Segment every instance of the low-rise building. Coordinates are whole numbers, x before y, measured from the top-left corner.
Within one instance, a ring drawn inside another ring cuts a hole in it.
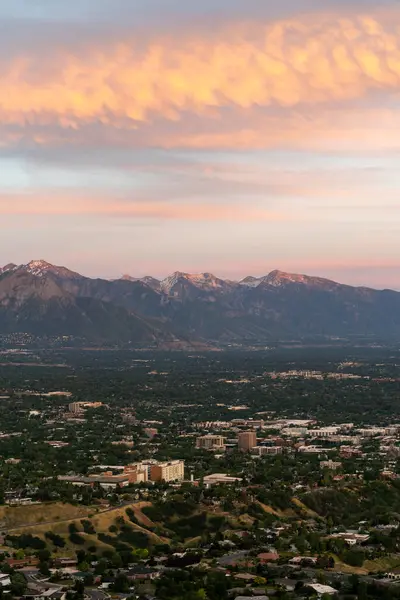
[[[124,487],[128,486],[130,482],[128,475],[122,475],[103,474],[99,475],[89,475],[88,477],[82,476],[58,476],[58,479],[76,486],[92,486],[97,482],[103,489],[112,489],[118,487],[116,486]]]
[[[269,455],[275,455],[282,454],[283,450],[284,449],[280,446],[260,446],[255,448],[260,456]]]
[[[36,567],[39,563],[40,562],[38,558],[34,556],[27,556],[22,559],[6,558],[6,562],[10,568],[17,569],[27,567]]]
[[[259,560],[261,564],[266,564],[270,562],[275,562],[279,560],[279,554],[275,552],[266,552],[256,555]]]
[[[400,578],[400,567],[398,567],[391,569],[389,572],[385,573],[385,577],[394,580],[399,580]]]
[[[349,532],[343,532],[331,535],[330,538],[340,538],[344,540],[349,546],[351,546],[364,543],[369,540],[370,536],[369,534],[364,534],[356,533],[351,531]]]
[[[127,578],[131,581],[139,581],[152,580],[157,578],[160,576],[160,572],[153,568],[145,565],[138,564],[132,567],[127,571],[125,571]]]
[[[148,481],[148,471],[147,466],[145,466],[140,463],[133,463],[133,464],[125,466],[124,471],[124,475],[127,475],[130,483],[139,483]]]
[[[331,470],[336,470],[341,468],[342,467],[342,463],[338,461],[328,460],[324,461],[322,461],[320,462],[320,466],[323,470],[325,468]]]
[[[307,587],[314,591],[317,595],[319,599],[320,598],[325,595],[335,595],[338,593],[337,590],[329,585],[326,585],[318,583],[309,583],[308,582]]]
[[[357,434],[358,433],[363,437],[372,437],[385,434],[385,428],[375,427],[371,427],[367,428],[361,428],[357,430]]]
[[[302,445],[297,448],[298,453],[309,454],[317,454],[326,453],[332,451],[332,448],[325,448],[313,445]]]
[[[310,437],[327,438],[334,436],[340,431],[340,426],[328,426],[330,427],[325,427],[317,429],[311,430],[309,432]]]
[[[210,487],[217,484],[230,484],[240,482],[242,481],[242,478],[237,477],[233,477],[223,473],[214,473],[216,474],[211,474],[204,477],[203,480],[205,487]]]
[[[0,588],[2,591],[11,586],[11,582],[10,575],[5,573],[0,573]]]
[[[77,559],[76,558],[68,557],[56,557],[53,562],[55,567],[58,568],[76,567],[78,563]]]

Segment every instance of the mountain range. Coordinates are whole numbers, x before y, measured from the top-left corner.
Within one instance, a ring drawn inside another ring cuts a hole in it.
[[[221,279],[210,273],[192,274],[176,272],[162,280],[149,276],[140,279],[127,275],[115,280],[89,278],[63,267],[55,266],[43,260],[35,260],[24,265],[8,264],[0,269],[0,334],[23,332],[41,336],[74,336],[84,340],[108,343],[127,343],[166,346],[170,344],[256,344],[278,339],[301,339],[317,336],[333,337],[368,336],[391,340],[400,339],[400,293],[390,290],[382,290],[344,285],[323,278],[287,273],[276,270],[263,277],[247,277],[240,281]]]

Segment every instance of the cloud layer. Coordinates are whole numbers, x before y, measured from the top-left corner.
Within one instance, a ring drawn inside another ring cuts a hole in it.
[[[308,15],[301,20],[289,20],[267,25],[248,23],[228,25],[211,35],[183,34],[176,40],[167,36],[146,41],[144,46],[132,39],[121,39],[118,44],[90,45],[76,53],[69,49],[57,49],[44,59],[42,53],[14,57],[11,62],[3,57],[0,70],[2,84],[0,90],[0,122],[5,123],[56,123],[64,127],[76,128],[83,124],[100,122],[108,126],[138,128],[140,123],[162,118],[173,122],[187,112],[222,120],[224,109],[232,107],[244,111],[258,107],[293,107],[354,100],[374,92],[400,92],[400,15],[398,10],[395,14],[341,18],[330,15]]]
[[[276,267],[294,270],[333,273],[365,283],[394,281],[400,249],[399,210],[400,179],[397,159],[400,151],[400,13],[397,1],[346,0],[284,0],[274,4],[259,0],[206,0],[199,4],[177,0],[53,0],[17,0],[0,6],[0,172],[0,251],[7,261],[25,262],[39,256],[98,274],[116,264],[133,273],[151,271],[161,275],[170,270],[214,270],[231,275],[260,274]],[[140,257],[140,269],[129,268],[130,256]],[[375,266],[369,281],[366,267],[373,259]],[[17,257],[11,252],[19,239]]]

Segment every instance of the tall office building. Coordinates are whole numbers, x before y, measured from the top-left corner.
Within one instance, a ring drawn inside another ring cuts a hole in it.
[[[238,446],[239,450],[246,451],[251,451],[249,450],[257,445],[257,441],[256,432],[254,431],[246,431],[244,432],[240,432],[238,436]]]

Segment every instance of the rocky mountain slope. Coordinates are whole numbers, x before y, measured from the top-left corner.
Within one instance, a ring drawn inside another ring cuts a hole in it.
[[[139,279],[127,275],[118,280],[92,279],[63,267],[57,267],[44,261],[33,261],[25,265],[10,264],[0,269],[0,333],[25,332],[46,336],[52,335],[71,335],[90,340],[113,342],[151,343],[160,344],[177,342],[262,343],[273,339],[302,338],[316,336],[373,336],[386,339],[398,339],[400,335],[400,293],[389,290],[378,291],[373,289],[343,285],[323,278],[273,271],[264,277],[257,278],[249,276],[239,282],[221,279],[209,273],[191,274],[176,272],[162,281],[149,276]]]

